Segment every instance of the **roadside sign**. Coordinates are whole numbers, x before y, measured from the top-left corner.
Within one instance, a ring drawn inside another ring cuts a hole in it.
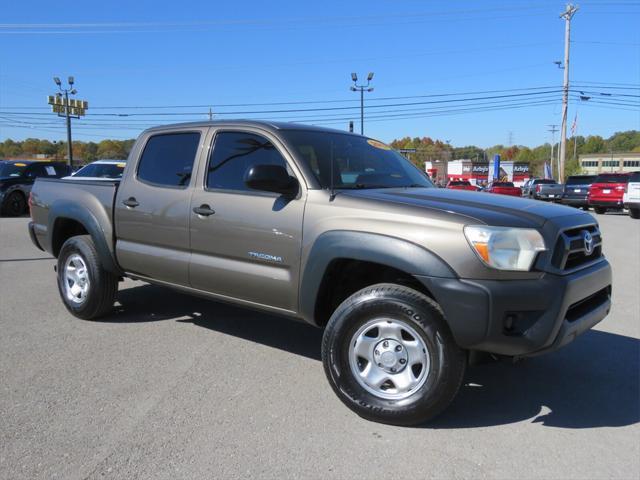
[[[51,95],[47,97],[48,103],[52,107],[52,111],[62,116],[66,114],[68,108],[69,115],[79,117],[85,115],[88,108],[88,102],[83,100],[75,99],[68,99],[68,105],[66,98],[60,95]]]

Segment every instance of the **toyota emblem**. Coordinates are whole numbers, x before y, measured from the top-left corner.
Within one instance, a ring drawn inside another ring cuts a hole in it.
[[[589,256],[593,253],[594,247],[594,241],[592,235],[587,231],[583,231],[583,235],[582,233],[583,238],[584,248],[586,255]]]

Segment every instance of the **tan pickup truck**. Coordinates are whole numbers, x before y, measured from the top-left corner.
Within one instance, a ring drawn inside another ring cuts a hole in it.
[[[35,245],[57,257],[57,281],[62,301],[71,313],[87,320],[108,315],[116,298],[119,278],[128,277],[298,319],[323,328],[322,357],[328,380],[339,398],[359,415],[375,421],[405,425],[422,423],[443,410],[456,395],[473,351],[513,357],[535,355],[561,347],[603,319],[610,312],[611,269],[603,254],[599,226],[592,216],[572,208],[507,196],[434,188],[427,176],[396,152],[377,140],[344,132],[294,124],[239,121],[191,123],[152,128],[142,133],[131,151],[121,181],[38,180],[32,190],[30,234]]]

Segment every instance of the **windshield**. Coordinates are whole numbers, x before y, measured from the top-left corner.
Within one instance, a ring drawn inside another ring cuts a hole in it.
[[[595,179],[594,183],[627,183],[630,177],[626,174],[601,174]]]
[[[109,178],[118,179],[122,177],[125,164],[123,163],[114,164],[94,163],[86,166],[77,171],[73,176],[76,177],[90,177]]]
[[[566,181],[566,185],[587,185],[592,184],[596,177],[595,175],[593,176],[572,176],[568,177]]]
[[[13,163],[11,162],[0,162],[0,177],[22,177],[23,173],[27,166],[27,164],[18,162]]]
[[[496,182],[492,185],[495,187],[514,187],[514,184],[511,182]]]
[[[471,185],[469,181],[450,181],[449,184],[451,186],[469,186]]]
[[[556,181],[552,179],[537,179],[533,182],[536,184],[556,184]]]
[[[408,187],[433,187],[432,183],[424,173],[395,151],[383,143],[363,137],[347,134],[298,130],[291,130],[281,132],[295,150],[297,157],[304,161],[317,178],[322,187],[326,189],[331,187],[331,176],[333,172],[333,185],[335,189],[354,189]]]

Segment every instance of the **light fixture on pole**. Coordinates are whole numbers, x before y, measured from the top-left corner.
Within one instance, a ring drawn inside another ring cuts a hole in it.
[[[71,118],[79,119],[80,117],[85,115],[85,112],[88,107],[88,102],[74,99],[69,99],[69,95],[75,95],[78,91],[73,87],[74,81],[74,76],[68,76],[68,88],[63,88],[60,78],[56,76],[52,78],[54,82],[58,87],[60,91],[55,95],[48,96],[48,102],[52,107],[53,112],[66,119],[67,135],[67,147],[68,163],[71,168],[73,164],[72,139],[71,134]]]
[[[370,87],[370,83],[373,78],[374,74],[373,72],[369,72],[367,78],[367,83],[365,84],[358,85],[358,78],[356,73],[351,73],[351,78],[354,83],[354,85],[350,87],[351,91],[360,91],[361,109],[361,134],[364,134],[364,92],[372,92],[374,87]]]

